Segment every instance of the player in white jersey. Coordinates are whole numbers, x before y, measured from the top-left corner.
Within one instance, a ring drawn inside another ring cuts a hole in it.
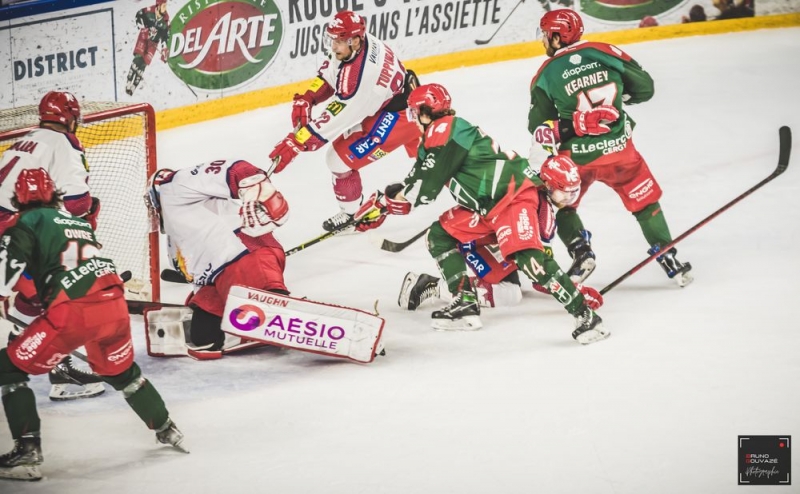
[[[335,15],[327,27],[325,39],[329,44],[330,58],[324,61],[310,87],[304,94],[295,94],[291,118],[294,130],[276,146],[270,155],[276,173],[282,171],[300,152],[317,150],[327,143],[333,142],[326,155],[326,162],[333,175],[333,188],[341,211],[323,223],[323,228],[330,232],[351,219],[362,201],[362,185],[359,169],[404,145],[410,157],[415,157],[421,134],[407,110],[407,95],[419,84],[412,71],[407,71],[392,50],[380,40],[366,32],[366,24],[363,17],[351,11],[341,11]],[[316,117],[312,119],[312,107],[334,97]]]
[[[221,328],[221,320],[229,290],[235,284],[284,294],[288,294],[283,277],[285,258],[283,248],[270,232],[288,220],[288,204],[271,183],[265,170],[243,160],[218,160],[175,171],[162,168],[150,178],[145,199],[153,225],[153,231],[158,228],[168,236],[169,254],[173,264],[194,287],[194,292],[186,304],[192,308],[190,337],[191,341],[190,355],[202,359],[220,357],[225,338]]]
[[[96,229],[100,204],[98,199],[91,196],[88,183],[88,166],[82,145],[75,134],[82,120],[80,105],[75,96],[68,92],[50,91],[41,98],[38,109],[40,120],[39,126],[14,143],[0,158],[0,234],[16,222],[16,210],[11,202],[17,178],[22,171],[43,168],[53,180],[57,189],[64,193],[63,199],[64,207],[73,215],[83,217]],[[50,394],[52,399],[66,399],[99,395],[104,391],[100,378],[74,368],[68,356],[49,376],[54,387]],[[42,305],[36,293],[36,289],[30,277],[23,275],[15,287],[16,295],[8,313],[23,324],[30,324],[42,311]],[[66,394],[65,383],[86,385],[82,390]],[[18,335],[21,329],[17,325],[9,338]]]

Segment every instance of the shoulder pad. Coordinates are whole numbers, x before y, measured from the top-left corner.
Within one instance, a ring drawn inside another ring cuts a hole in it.
[[[443,146],[448,142],[452,133],[453,123],[454,116],[448,116],[436,120],[429,125],[425,132],[424,145],[425,149]]]

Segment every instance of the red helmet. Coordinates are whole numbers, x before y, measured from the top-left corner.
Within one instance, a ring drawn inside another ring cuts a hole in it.
[[[569,45],[579,40],[584,31],[584,27],[581,17],[574,11],[570,9],[558,9],[545,13],[540,20],[540,30],[546,35],[548,40],[551,39],[553,34],[559,34],[562,45]]]
[[[37,202],[48,203],[52,201],[55,190],[55,185],[45,169],[39,168],[37,169],[23,169],[18,176],[15,185],[15,191],[17,202],[21,205]]]
[[[419,86],[412,91],[408,97],[408,107],[418,114],[422,113],[420,108],[424,105],[430,108],[432,112],[448,111],[451,107],[452,98],[446,89],[441,85],[433,83]]]
[[[363,17],[351,11],[346,10],[337,13],[327,26],[327,32],[328,36],[334,39],[343,40],[349,39],[355,37],[364,38],[366,31],[366,21]]]
[[[539,174],[540,179],[544,182],[547,187],[552,202],[561,207],[573,204],[577,199],[580,193],[580,187],[581,181],[576,164],[568,157],[563,155],[559,155],[548,158],[541,167]]]
[[[81,122],[81,111],[79,103],[75,96],[68,92],[50,91],[40,100],[39,109],[40,121],[59,123],[70,128],[73,121]]]

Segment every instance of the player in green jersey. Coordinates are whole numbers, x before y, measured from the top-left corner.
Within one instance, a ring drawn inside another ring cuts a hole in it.
[[[586,230],[577,212],[581,198],[595,181],[605,183],[618,194],[626,208],[638,221],[652,254],[662,251],[672,238],[659,202],[662,191],[643,158],[635,148],[631,137],[635,122],[623,109],[623,103],[634,104],[649,100],[654,95],[654,83],[649,74],[631,57],[615,46],[605,43],[580,41],[584,26],[580,16],[572,10],[561,9],[545,13],[540,22],[541,37],[548,57],[532,80],[528,130],[533,134],[534,141],[552,152],[567,155],[577,164],[582,183],[582,194],[573,205],[560,209],[556,217],[559,236],[566,246],[574,261],[568,272],[574,282],[584,281],[595,268],[595,255],[591,248],[591,234]],[[692,282],[690,264],[678,262],[674,246],[656,258],[669,277],[677,280],[680,287]]]
[[[504,258],[513,259],[521,270],[535,282],[545,287],[577,320],[573,336],[579,343],[586,344],[605,339],[610,334],[603,326],[601,318],[588,306],[584,295],[561,270],[556,261],[545,253],[541,238],[538,214],[540,202],[551,200],[559,205],[572,203],[580,192],[579,178],[572,162],[566,157],[555,157],[542,166],[552,170],[551,183],[545,183],[525,159],[512,152],[503,152],[496,142],[478,127],[455,115],[448,90],[437,84],[419,86],[409,96],[409,106],[423,132],[423,138],[414,167],[403,182],[390,185],[382,192],[375,192],[355,215],[362,220],[359,230],[377,227],[385,218],[385,214],[369,221],[376,208],[388,214],[408,214],[412,208],[433,202],[445,186],[458,204],[442,215],[430,228],[427,238],[428,247],[453,295],[453,301],[447,307],[432,314],[434,329],[480,329],[480,307],[469,279],[466,262],[457,245],[495,234],[499,250]]]
[[[162,398],[152,384],[143,377],[140,369],[133,359],[133,346],[123,284],[112,261],[102,256],[101,247],[89,222],[60,209],[62,196],[45,169],[22,170],[17,179],[13,204],[19,213],[15,224],[6,230],[0,240],[0,299],[10,296],[17,281],[24,271],[30,275],[45,309],[8,347],[0,350],[0,390],[6,417],[15,445],[12,451],[0,457],[0,478],[20,480],[40,480],[39,465],[43,462],[40,434],[41,429],[33,392],[27,385],[30,376],[47,373],[78,347],[85,346],[89,365],[104,381],[123,393],[127,402],[148,427],[155,430],[158,441],[188,452],[182,444],[183,436],[170,418]]]

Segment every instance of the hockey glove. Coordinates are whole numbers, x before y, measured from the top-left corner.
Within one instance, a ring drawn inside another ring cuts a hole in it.
[[[355,229],[361,232],[379,227],[385,220],[388,213],[384,199],[384,195],[381,191],[376,191],[360,206],[359,210],[355,213],[354,218],[357,223]]]
[[[301,128],[306,126],[311,118],[311,110],[313,106],[313,101],[310,96],[310,92],[308,92],[303,95],[295,94],[292,109],[291,119],[293,128],[298,130]]]
[[[290,133],[281,141],[276,146],[268,157],[273,161],[273,169],[272,173],[279,173],[294,160],[299,153],[305,151],[314,151],[323,146],[326,142],[316,135],[311,133],[307,127],[303,127],[295,133]]]
[[[607,124],[612,123],[619,119],[620,115],[619,111],[614,106],[608,105],[604,105],[585,111],[577,111],[573,113],[573,125],[577,136],[592,135],[601,135],[610,132],[610,128]]]
[[[576,284],[576,288],[583,294],[586,306],[593,310],[597,310],[603,305],[604,301],[602,295],[595,289],[591,287],[580,284]]]
[[[409,214],[412,208],[412,204],[403,197],[398,197],[405,186],[401,183],[397,183],[389,185],[385,188],[384,195],[385,206],[387,214],[400,215],[405,215]]]
[[[90,209],[83,218],[84,219],[89,222],[93,230],[97,231],[97,223],[98,217],[100,210],[100,200],[96,197],[92,197]]]

